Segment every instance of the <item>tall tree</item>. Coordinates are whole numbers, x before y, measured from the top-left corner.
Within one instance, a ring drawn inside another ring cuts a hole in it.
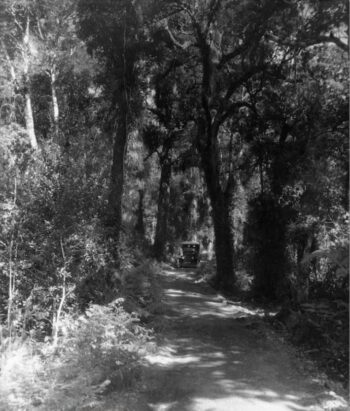
[[[153,248],[155,257],[160,260],[165,257],[166,243],[168,236],[168,217],[170,202],[170,188],[172,169],[172,158],[170,150],[172,149],[172,135],[166,135],[166,132],[162,131],[156,127],[148,126],[144,133],[144,140],[152,154],[154,149],[158,154],[160,169],[160,176],[158,196],[156,225],[154,243]],[[156,145],[152,148],[152,144]]]
[[[98,80],[103,88],[106,97],[110,103],[109,117],[106,125],[113,135],[113,151],[108,206],[108,224],[111,229],[112,236],[118,241],[119,239],[122,221],[122,204],[124,181],[124,164],[129,132],[139,106],[139,97],[142,89],[140,71],[142,65],[140,61],[143,49],[143,16],[139,7],[133,2],[126,0],[104,0],[97,2],[93,0],[80,1],[78,8],[79,14],[80,35],[86,42],[89,52],[98,58],[101,63],[101,72]]]
[[[346,134],[348,127],[347,119],[348,101],[345,92],[346,88],[347,58],[340,47],[328,44],[308,47],[302,51],[285,66],[282,77],[277,81],[265,84],[265,92],[257,96],[250,95],[257,105],[258,122],[262,125],[256,130],[256,137],[251,144],[251,151],[259,167],[261,190],[255,195],[250,205],[250,219],[247,232],[253,252],[251,258],[254,268],[256,293],[269,298],[282,298],[291,291],[294,298],[300,302],[308,298],[310,276],[312,267],[304,264],[305,257],[314,251],[323,241],[327,224],[339,225],[346,209],[342,200],[346,197],[348,182],[344,184],[346,177],[348,165],[343,154],[348,151]],[[328,197],[332,192],[332,200]]]
[[[58,81],[64,67],[76,60],[77,50],[82,47],[76,35],[76,27],[74,21],[76,10],[75,3],[70,0],[65,0],[58,3],[52,0],[37,0],[34,2],[37,7],[33,8],[33,16],[34,22],[33,31],[36,35],[39,52],[40,69],[49,78],[51,97],[51,122],[53,131],[57,142],[59,142],[59,128],[60,112],[58,90]]]
[[[38,143],[35,131],[31,91],[31,77],[36,56],[38,51],[33,32],[33,23],[32,8],[30,4],[22,0],[11,1],[3,0],[1,3],[2,10],[1,17],[3,29],[0,39],[0,44],[3,52],[6,58],[8,68],[13,85],[14,93],[23,95],[24,101],[24,120],[30,144],[33,149],[38,149]]]
[[[148,109],[151,114],[150,123],[145,127],[143,135],[145,144],[150,154],[157,153],[161,170],[160,177],[158,201],[157,219],[154,244],[154,253],[156,258],[161,259],[165,257],[166,244],[168,237],[168,220],[170,204],[170,189],[172,169],[180,160],[184,153],[191,148],[192,143],[189,137],[189,132],[187,128],[190,118],[182,105],[186,95],[188,88],[184,79],[184,73],[178,62],[165,59],[165,63],[158,61],[155,68],[156,73],[153,77],[152,85],[153,89],[153,98],[148,99]]]
[[[226,173],[220,150],[220,142],[225,136],[225,129],[229,120],[233,118],[244,118],[247,110],[254,112],[255,108],[248,99],[248,87],[258,81],[263,82],[268,79],[280,77],[284,66],[301,48],[320,40],[320,36],[340,21],[333,18],[335,10],[344,16],[344,2],[322,6],[322,2],[309,2],[305,5],[301,2],[282,2],[274,0],[267,0],[262,2],[230,0],[225,1],[217,0],[206,1],[190,1],[185,4],[167,1],[166,13],[161,12],[160,24],[163,28],[164,36],[173,49],[180,54],[186,54],[187,58],[184,63],[188,77],[192,77],[192,94],[196,95],[196,104],[193,108],[194,121],[197,126],[197,146],[201,159],[213,211],[217,265],[217,281],[227,288],[235,283],[235,266],[234,251],[235,235],[233,223],[233,211],[235,207],[235,188],[240,184],[238,176],[235,172],[236,167],[232,167]],[[263,92],[257,85],[256,92]],[[236,132],[239,121],[235,121]]]

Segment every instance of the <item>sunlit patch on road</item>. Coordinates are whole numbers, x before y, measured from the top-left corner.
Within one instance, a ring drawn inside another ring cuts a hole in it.
[[[166,312],[163,339],[158,352],[147,356],[148,365],[146,371],[148,386],[145,392],[149,409],[156,411],[300,411],[346,410],[346,403],[341,397],[336,398],[324,390],[322,385],[300,371],[296,357],[283,346],[281,342],[269,339],[260,328],[264,327],[260,317],[264,314],[244,307],[239,304],[227,303],[206,286],[194,283],[194,274],[190,272],[172,272],[165,273],[164,281]],[[251,320],[254,326],[247,327]]]

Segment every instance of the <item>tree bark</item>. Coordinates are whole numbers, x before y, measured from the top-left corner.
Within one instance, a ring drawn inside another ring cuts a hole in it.
[[[29,39],[30,35],[29,28],[29,15],[27,18],[26,30],[23,39],[23,45],[22,56],[24,64],[24,71],[23,75],[24,81],[25,112],[25,120],[26,128],[30,142],[32,148],[36,150],[38,146],[37,140],[35,132],[34,121],[31,98],[30,89],[30,85],[29,70],[30,60]]]
[[[122,222],[122,203],[124,187],[124,162],[126,153],[128,137],[127,116],[126,106],[121,109],[122,113],[120,117],[114,140],[113,155],[111,171],[110,190],[108,204],[108,218],[107,225],[109,226],[111,235],[119,244]]]
[[[24,92],[24,97],[25,103],[24,112],[25,124],[31,147],[36,150],[38,146],[36,135],[35,133],[34,120],[30,91],[29,68],[29,56],[24,51],[22,54],[24,66],[24,70],[23,74],[24,84],[23,88]],[[14,65],[10,58],[5,45],[2,41],[1,45],[4,51],[6,59],[8,63],[12,81],[15,86],[18,82]],[[29,31],[26,35],[29,36]]]
[[[170,191],[171,167],[170,161],[166,159],[167,160],[163,160],[161,167],[161,174],[159,190],[158,203],[157,221],[156,228],[155,239],[153,247],[155,257],[159,260],[163,259],[165,255],[167,237],[168,215],[169,211]]]
[[[297,277],[296,302],[300,304],[309,301],[310,281],[310,276],[312,268],[311,264],[309,265],[303,263],[304,258],[309,255],[318,248],[317,243],[315,232],[311,229],[308,233],[306,230],[299,240],[296,247],[297,251]]]
[[[145,235],[144,215],[144,206],[143,202],[144,196],[144,190],[140,188],[139,193],[139,202],[137,212],[137,222],[135,226],[135,230],[143,239]]]
[[[232,213],[234,209],[234,200],[233,191],[234,185],[233,177],[230,178],[225,189],[223,189],[220,183],[220,175],[219,152],[217,145],[217,135],[213,134],[213,130],[209,128],[205,130],[199,128],[199,133],[203,132],[210,135],[204,136],[204,141],[209,142],[211,144],[201,145],[202,138],[199,134],[198,147],[201,157],[204,174],[209,196],[211,202],[215,241],[215,247],[217,271],[216,280],[217,285],[226,289],[233,289],[236,281],[235,272],[234,243],[235,236],[234,233],[234,222]]]
[[[30,143],[31,147],[36,150],[38,147],[37,139],[36,136],[35,131],[33,114],[31,98],[29,87],[26,87],[25,92],[25,120],[26,128]]]
[[[232,193],[217,192],[215,195],[208,185],[212,207],[213,220],[215,240],[215,247],[217,271],[217,285],[226,289],[230,289],[234,288],[236,278],[235,277],[235,264],[234,249],[235,245],[234,224],[232,213],[233,214]]]
[[[57,95],[56,88],[56,77],[55,68],[52,68],[50,71],[51,94],[52,104],[52,108],[53,124],[55,136],[58,141],[59,127],[59,108]]]
[[[199,220],[198,211],[198,200],[196,195],[194,195],[191,200],[190,207],[190,218],[189,225],[190,237],[191,241],[197,241],[198,239],[197,230],[198,232],[198,218]]]

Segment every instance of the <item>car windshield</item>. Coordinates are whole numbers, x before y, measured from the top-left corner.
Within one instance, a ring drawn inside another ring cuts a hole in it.
[[[182,248],[185,249],[190,249],[195,250],[199,249],[199,244],[197,243],[184,243],[183,245],[182,243]]]

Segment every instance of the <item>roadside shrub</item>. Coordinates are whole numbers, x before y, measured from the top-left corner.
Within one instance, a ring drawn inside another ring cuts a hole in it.
[[[75,232],[67,238],[66,244],[67,248],[67,253],[70,257],[69,271],[74,273],[74,281],[76,285],[75,293],[79,307],[84,310],[90,303],[99,304],[109,303],[118,296],[118,290],[113,280],[113,268],[116,263],[111,251],[112,246],[106,239],[103,226],[98,219],[94,219],[76,228]]]
[[[126,312],[123,307],[124,299],[118,299],[105,306],[91,305],[82,316],[66,315],[62,322],[60,337],[56,347],[47,343],[40,344],[36,342],[16,340],[9,344],[9,340],[2,341],[0,365],[0,411],[37,410],[79,410],[104,403],[101,395],[109,391],[115,391],[129,388],[141,378],[142,357],[153,348],[152,333],[141,325],[136,314]]]
[[[77,376],[81,373],[88,374],[91,383],[98,383],[107,378],[111,379],[117,377],[121,379],[121,384],[126,381],[131,370],[139,364],[140,354],[144,352],[147,345],[151,340],[151,332],[140,325],[139,319],[135,313],[128,313],[123,309],[124,298],[118,298],[106,306],[91,305],[84,314],[75,319],[68,315],[63,323],[62,328],[61,342],[59,348],[64,357],[64,361],[69,370]]]
[[[202,261],[200,263],[196,270],[196,276],[200,277],[205,281],[209,281],[214,280],[216,273],[216,261],[217,260],[213,259],[212,260]]]
[[[149,315],[157,313],[161,309],[162,301],[162,289],[158,277],[160,270],[159,266],[154,262],[147,260],[138,266],[124,271],[122,278],[122,293],[126,299],[126,306],[128,310],[138,312],[143,320],[146,320]]]
[[[10,339],[2,340],[0,348],[0,411],[10,411],[27,410],[31,403],[36,403],[36,399],[41,397],[42,392],[45,379],[43,379],[43,363],[39,355],[34,353],[33,345],[25,343],[19,339],[13,340],[10,345]]]
[[[241,291],[245,293],[250,293],[252,290],[253,281],[254,279],[252,275],[251,275],[246,271],[242,269],[243,270],[237,270],[236,273],[236,284],[237,290]]]
[[[306,254],[302,261],[303,266],[313,268],[313,275],[310,276],[310,292],[312,297],[327,298],[335,299],[340,298],[344,300],[348,300],[349,286],[349,244],[348,229],[349,217],[348,213],[345,213],[336,220],[332,222],[328,222],[328,227],[324,224],[319,231],[318,236],[318,249]]]

